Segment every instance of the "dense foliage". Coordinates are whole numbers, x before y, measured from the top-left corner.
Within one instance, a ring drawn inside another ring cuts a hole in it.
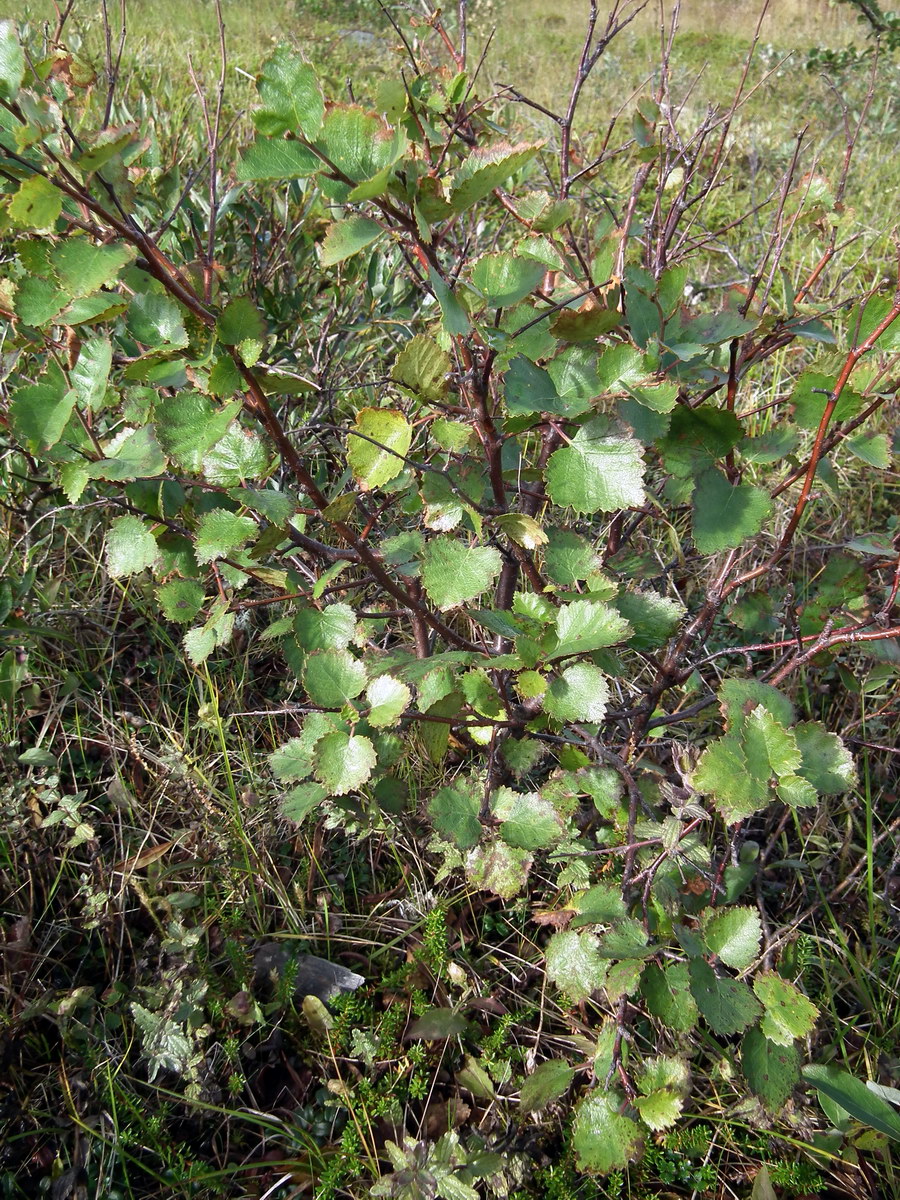
[[[469,61],[464,20],[448,27],[437,11],[396,33],[405,46],[404,69],[364,102],[327,96],[312,63],[281,45],[261,67],[253,136],[235,163],[220,160],[221,95],[207,100],[206,194],[164,163],[153,120],[113,121],[114,71],[102,106],[95,72],[59,39],[38,59],[9,21],[0,26],[0,143],[5,431],[19,476],[74,512],[103,514],[106,575],[178,631],[180,651],[198,672],[227,657],[236,634],[280,655],[293,687],[267,706],[282,732],[272,745],[261,709],[257,769],[279,795],[278,819],[345,829],[353,840],[410,827],[436,881],[455,880],[499,911],[528,899],[547,989],[570,1016],[570,1038],[504,1074],[473,1054],[462,999],[441,982],[406,1036],[446,1046],[458,1083],[477,1098],[518,1093],[521,1115],[564,1107],[576,1170],[604,1176],[623,1169],[696,1108],[691,1079],[698,1060],[731,1059],[763,1120],[783,1112],[803,1079],[833,1105],[891,1138],[900,1134],[891,1104],[834,1065],[809,1062],[818,1012],[804,992],[769,883],[776,829],[858,786],[850,750],[788,687],[801,673],[833,672],[846,647],[897,659],[899,565],[883,513],[835,546],[818,544],[816,498],[849,491],[854,471],[887,472],[896,449],[882,418],[897,394],[891,355],[900,347],[900,300],[894,280],[863,293],[819,291],[846,233],[845,189],[866,109],[847,117],[847,155],[838,178],[800,169],[799,150],[765,204],[758,256],[745,279],[690,295],[689,282],[711,277],[711,253],[761,212],[714,218],[745,80],[730,106],[682,129],[665,56],[654,84],[602,132],[576,135],[581,94],[602,53],[633,19],[627,5],[602,22],[594,2],[566,111],[552,114],[515,89],[484,95]],[[509,1165],[453,1132],[415,1140],[394,1114],[390,1138],[372,1134],[371,1195],[466,1198]],[[203,1102],[203,1059],[188,1027],[202,994],[181,1010],[130,1005],[152,1073],[186,1078],[190,1095]],[[21,653],[12,646],[2,660],[3,702],[14,708],[27,681]],[[93,837],[71,798],[54,809],[78,844]],[[520,138],[513,121],[526,108],[547,122],[547,138]],[[21,630],[16,583],[6,581],[2,617]],[[358,1041],[350,1057],[374,1072],[379,1046]],[[789,239],[806,242],[804,269],[784,265]],[[329,1037],[334,1017],[307,1005],[311,1026]],[[20,761],[40,774],[48,764],[25,751]]]

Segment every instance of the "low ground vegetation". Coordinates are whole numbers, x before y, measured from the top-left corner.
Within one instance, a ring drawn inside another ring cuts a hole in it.
[[[262,13],[224,1],[161,18],[155,5],[80,11],[78,3],[0,23],[0,367],[2,883],[2,1195],[111,1197],[710,1197],[897,1196],[897,674],[900,650],[896,407],[900,306],[886,145],[896,131],[892,17],[871,4],[783,6],[772,25],[732,16],[710,33],[718,5],[653,15],[635,5],[539,7],[487,0],[450,7],[270,3]]]

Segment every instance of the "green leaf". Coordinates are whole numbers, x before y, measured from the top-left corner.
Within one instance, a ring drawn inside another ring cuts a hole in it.
[[[181,348],[187,346],[188,340],[179,306],[167,296],[151,292],[138,293],[133,297],[126,316],[126,326],[136,340],[154,349]]]
[[[597,373],[601,391],[606,394],[622,392],[644,381],[648,373],[642,354],[633,347],[623,344],[605,347],[597,363]]]
[[[743,428],[733,412],[723,409],[716,409],[706,406],[695,409],[678,405],[673,411],[668,433],[658,444],[663,456],[666,469],[681,478],[694,479],[737,446],[743,436]]]
[[[256,138],[239,159],[236,168],[237,181],[275,180],[282,181],[307,177],[319,171],[323,165],[319,156],[298,141],[289,141],[262,136]]]
[[[520,143],[514,146],[504,142],[499,142],[491,147],[480,147],[474,150],[457,170],[454,176],[450,199],[453,210],[458,213],[472,206],[487,196],[536,155],[542,144]]]
[[[546,652],[546,657],[551,660],[590,652],[626,641],[631,631],[630,625],[614,608],[602,602],[586,600],[577,600],[561,606],[557,612],[553,639]]]
[[[577,663],[563,671],[560,677],[552,682],[545,697],[544,710],[550,716],[563,723],[582,721],[598,724],[604,719],[609,698],[609,687],[603,672],[594,665],[587,663]]]
[[[265,445],[260,437],[234,423],[220,440],[203,457],[203,471],[209,483],[226,487],[234,487],[249,479],[257,479],[264,475],[269,467],[270,457]]]
[[[723,681],[718,692],[720,706],[729,729],[734,730],[739,729],[744,723],[748,714],[759,706],[763,707],[783,726],[793,725],[795,718],[795,711],[792,702],[774,687],[755,679],[749,678],[732,677]]]
[[[828,795],[843,794],[857,785],[857,774],[853,758],[837,735],[827,732],[819,722],[810,721],[795,725],[793,732],[802,756],[802,765],[798,773],[821,794]]]
[[[427,1010],[410,1025],[407,1036],[414,1039],[433,1040],[441,1040],[466,1034],[468,1027],[468,1022],[462,1014],[446,1008],[432,1008]]]
[[[330,267],[354,255],[375,241],[384,231],[381,225],[369,218],[357,215],[348,217],[333,223],[329,228],[320,246],[320,262],[323,267]]]
[[[468,334],[470,327],[469,318],[451,289],[436,272],[433,267],[429,266],[429,282],[441,309],[444,330],[451,336]]]
[[[356,183],[364,185],[348,191],[346,183],[323,179],[322,188],[332,198],[356,202],[379,195],[386,189],[390,175],[387,169],[401,157],[406,147],[405,133],[402,126],[392,127],[378,116],[358,106],[333,104],[329,109],[324,121],[322,143],[328,158],[343,174]]]
[[[154,407],[154,420],[157,438],[167,456],[186,471],[199,473],[203,467],[205,455],[225,434],[240,410],[240,402],[234,401],[218,409],[209,398],[197,392],[180,392],[173,396],[159,396]]]
[[[738,547],[744,540],[759,533],[772,508],[770,496],[763,489],[750,484],[732,485],[723,473],[717,470],[708,470],[699,477],[693,498],[693,541],[702,554],[715,554],[724,549]]]
[[[130,576],[156,564],[160,557],[159,547],[151,531],[139,517],[129,515],[117,518],[111,523],[106,542],[106,558],[108,572],[113,579]]]
[[[80,403],[89,408],[97,407],[105,397],[109,373],[112,362],[112,345],[108,338],[96,337],[86,339],[81,346],[77,361],[70,373],[70,380]]]
[[[116,277],[121,269],[135,258],[135,249],[125,245],[95,245],[86,238],[70,236],[55,247],[50,256],[50,262],[61,285],[71,297],[78,298],[86,297],[97,291]],[[135,309],[135,320],[141,325],[141,307],[144,294],[138,294],[132,298],[126,323],[130,321],[130,313]],[[156,299],[164,302],[175,310],[178,326],[181,320],[179,311],[175,305],[165,297],[154,294]],[[181,327],[182,340],[176,344],[185,345],[187,340]],[[107,297],[107,303],[115,298]]]
[[[684,606],[679,602],[650,591],[624,591],[612,603],[631,628],[627,641],[631,648],[643,651],[655,649],[665,644],[675,631],[685,614]]]
[[[561,838],[564,832],[564,826],[554,806],[537,792],[519,793],[502,786],[494,796],[492,803],[493,816],[502,823],[499,831],[501,837],[508,845],[526,850],[534,850],[548,847]]]
[[[256,523],[249,517],[240,515],[221,508],[217,508],[205,513],[198,523],[195,539],[195,553],[198,563],[202,564],[211,562],[218,558],[226,557],[244,546],[259,533]]]
[[[569,1089],[576,1071],[563,1060],[549,1060],[539,1065],[535,1070],[523,1083],[520,1093],[520,1111],[527,1113],[541,1110],[560,1097]]]
[[[318,741],[328,733],[337,731],[337,727],[333,713],[309,713],[304,719],[301,735],[291,739],[269,755],[269,761],[272,771],[278,779],[289,782],[306,779],[312,772],[314,750]]]
[[[190,624],[196,617],[203,606],[205,599],[204,589],[199,583],[189,580],[172,580],[158,587],[156,595],[164,616],[168,620],[183,624]]]
[[[683,1098],[670,1089],[664,1088],[635,1099],[635,1107],[646,1125],[655,1132],[669,1128],[677,1122],[683,1107]]]
[[[805,371],[798,379],[791,398],[794,408],[794,420],[802,429],[817,430],[836,381],[834,377],[814,371]],[[864,402],[861,396],[850,388],[845,387],[831,417],[834,425],[855,417],[861,409]],[[855,329],[852,323],[848,328]]]
[[[15,22],[3,19],[0,23],[0,98],[11,101],[15,100],[24,76],[25,61],[23,52],[17,36]]]
[[[580,1003],[604,985],[608,969],[608,962],[601,956],[598,938],[592,933],[566,930],[555,933],[549,940],[545,951],[547,976],[566,996],[572,1003]]]
[[[532,259],[519,257],[514,254],[505,251],[486,255],[478,259],[472,269],[472,282],[491,307],[506,307],[516,304],[535,289],[540,283],[545,273],[545,265]]]
[[[772,1113],[779,1111],[790,1097],[794,1088],[800,1079],[800,1054],[792,1042],[786,1046],[777,1045],[767,1038],[757,1026],[746,1032],[741,1043],[741,1065],[743,1073],[751,1089],[760,1099],[767,1110]]]
[[[326,649],[314,652],[307,657],[303,670],[303,683],[310,701],[325,708],[339,709],[362,692],[367,684],[367,674],[364,664],[350,655],[346,650]]]
[[[713,796],[716,806],[726,823],[731,824],[748,817],[767,806],[769,799],[769,793],[765,782],[752,773],[743,745],[737,736],[729,735],[709,743],[689,781],[700,794]]]
[[[839,1104],[850,1116],[893,1139],[900,1140],[900,1114],[887,1102],[869,1090],[865,1083],[837,1067],[814,1064],[809,1064],[802,1069],[803,1079],[825,1096]]]
[[[225,346],[237,346],[241,343],[248,340],[262,341],[266,334],[265,321],[253,303],[248,299],[241,297],[230,301],[216,321],[216,330],[220,340]]]
[[[692,994],[701,1014],[712,1031],[721,1035],[738,1034],[755,1022],[763,1009],[745,982],[729,977],[718,977],[710,966],[703,958],[691,958],[688,967]]]
[[[851,438],[846,439],[845,444],[852,454],[866,464],[879,469],[885,469],[889,467],[891,462],[891,450],[887,435],[876,433],[863,433]]]
[[[683,1033],[690,1032],[697,1024],[698,1012],[696,1003],[691,993],[687,963],[680,962],[661,967],[654,963],[648,964],[641,979],[641,991],[646,1001],[649,1011],[671,1029]]]
[[[400,411],[392,409],[362,408],[358,413],[348,439],[347,462],[362,491],[380,487],[398,476],[405,467],[404,457],[408,454],[412,438],[412,427]]]
[[[573,1144],[579,1170],[591,1173],[608,1174],[613,1171],[622,1170],[641,1153],[643,1146],[642,1128],[633,1118],[621,1114],[626,1101],[619,1093],[594,1091],[577,1104],[573,1129]]]
[[[472,779],[463,777],[458,779],[451,785],[440,789],[429,802],[429,812],[433,825],[443,834],[451,838],[459,848],[464,850],[476,846],[480,841],[483,829],[479,817],[484,786]]]
[[[324,735],[317,743],[313,770],[316,779],[328,789],[330,795],[337,796],[356,790],[368,781],[376,764],[377,757],[374,745],[369,738],[339,731]]]
[[[512,359],[505,376],[504,384],[507,410],[511,417],[545,412],[563,416],[567,410],[548,371],[534,364],[521,354]]]
[[[702,926],[704,939],[710,952],[716,955],[724,964],[739,970],[744,970],[752,964],[759,952],[762,934],[760,917],[755,909],[742,905],[728,908],[704,910]]]
[[[52,320],[67,304],[69,297],[67,293],[57,288],[51,280],[35,276],[29,276],[18,283],[14,299],[14,310],[21,321],[27,325],[38,327]]]
[[[634,438],[618,435],[594,436],[592,422],[579,429],[571,444],[560,448],[551,455],[546,470],[547,488],[552,501],[562,507],[569,507],[578,513],[613,512],[621,508],[643,505],[644,500],[642,446]]]
[[[461,605],[481,594],[492,586],[500,572],[502,562],[500,553],[492,547],[471,546],[448,536],[438,536],[427,543],[422,560],[422,579],[425,590],[431,600],[442,611]]]
[[[469,881],[477,887],[491,892],[507,900],[511,899],[521,891],[525,884],[532,865],[533,859],[530,852],[510,846],[500,840],[493,840],[470,851],[466,861],[466,871]]]
[[[307,781],[296,786],[286,793],[281,803],[281,812],[286,819],[300,825],[306,817],[328,797],[328,791],[322,784],[312,781]]]
[[[450,357],[430,336],[419,334],[410,339],[404,346],[397,358],[392,369],[392,378],[415,393],[424,400],[432,402],[442,400],[448,390],[448,377],[452,368]],[[464,445],[470,434],[468,426],[461,426],[465,431]]]
[[[546,543],[548,539],[541,525],[533,518],[527,515],[519,513],[507,513],[498,515],[495,519],[496,523],[500,529],[510,540],[523,547],[530,550],[537,549]]]
[[[648,944],[648,935],[642,923],[635,918],[626,916],[615,923],[600,939],[600,952],[604,958],[644,960],[654,951]]]
[[[349,605],[342,603],[332,603],[322,609],[310,608],[301,609],[295,617],[293,622],[297,643],[304,652],[309,653],[317,650],[328,649],[345,650],[355,637],[357,620],[355,612]]]
[[[796,1038],[806,1037],[812,1030],[819,1012],[814,1004],[791,983],[773,970],[756,974],[753,983],[753,990],[764,1006],[765,1014],[761,1023],[761,1031],[770,1041],[782,1046],[790,1046]]]
[[[548,544],[544,554],[546,571],[552,582],[563,586],[586,580],[600,571],[602,567],[602,559],[592,545],[583,537],[573,531],[549,527],[547,531]]]
[[[77,397],[75,390],[66,388],[64,379],[60,376],[54,379],[19,388],[15,392],[9,408],[10,423],[16,437],[32,454],[41,455],[58,443],[72,414]]]
[[[313,67],[304,61],[288,46],[280,45],[265,63],[257,82],[261,106],[253,115],[255,127],[265,135],[277,137],[287,132],[299,132],[308,140],[314,140],[321,130],[324,112],[324,98]]]
[[[575,902],[579,915],[572,923],[573,928],[589,924],[609,924],[624,918],[626,914],[625,904],[622,898],[620,888],[610,884],[598,884],[577,897]]]
[[[9,204],[7,212],[10,218],[16,225],[39,232],[52,232],[54,225],[62,210],[63,194],[41,175],[34,175],[22,182]]]
[[[406,684],[388,675],[382,675],[373,680],[367,688],[366,697],[371,707],[368,716],[369,724],[376,728],[389,728],[399,723],[402,713],[411,705],[412,693]]]

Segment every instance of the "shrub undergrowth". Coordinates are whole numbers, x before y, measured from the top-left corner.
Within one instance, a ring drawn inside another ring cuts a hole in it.
[[[195,79],[202,145],[162,118],[150,92],[119,87],[121,52],[109,23],[102,64],[66,41],[67,10],[41,35],[0,22],[0,214],[6,576],[0,594],[4,794],[6,1058],[12,1069],[4,1194],[195,1195],[523,1196],[713,1194],[753,1175],[754,1195],[893,1184],[890,1143],[900,1135],[890,1053],[896,968],[880,956],[892,933],[892,762],[900,624],[895,429],[900,290],[889,260],[858,263],[851,179],[880,99],[875,77],[837,107],[843,142],[831,165],[798,134],[773,171],[732,159],[743,110],[755,91],[754,41],[724,106],[695,105],[673,70],[676,22],[665,28],[653,77],[600,122],[580,119],[586,91],[640,10],[589,2],[583,44],[561,107],[482,78],[466,11],[386,12],[398,66],[341,88],[289,44],[277,45],[258,72],[250,136],[227,102],[224,25],[218,74]],[[59,897],[78,913],[78,930],[58,917]]]

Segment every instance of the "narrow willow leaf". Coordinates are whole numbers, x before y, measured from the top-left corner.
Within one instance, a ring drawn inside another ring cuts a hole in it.
[[[803,1079],[824,1095],[838,1104],[857,1120],[895,1140],[900,1140],[900,1114],[888,1103],[869,1089],[865,1083],[837,1067],[814,1064],[810,1064],[802,1068]]]
[[[110,340],[103,337],[87,338],[82,345],[76,362],[70,373],[71,382],[80,403],[89,408],[97,407],[105,396],[113,352]]]

